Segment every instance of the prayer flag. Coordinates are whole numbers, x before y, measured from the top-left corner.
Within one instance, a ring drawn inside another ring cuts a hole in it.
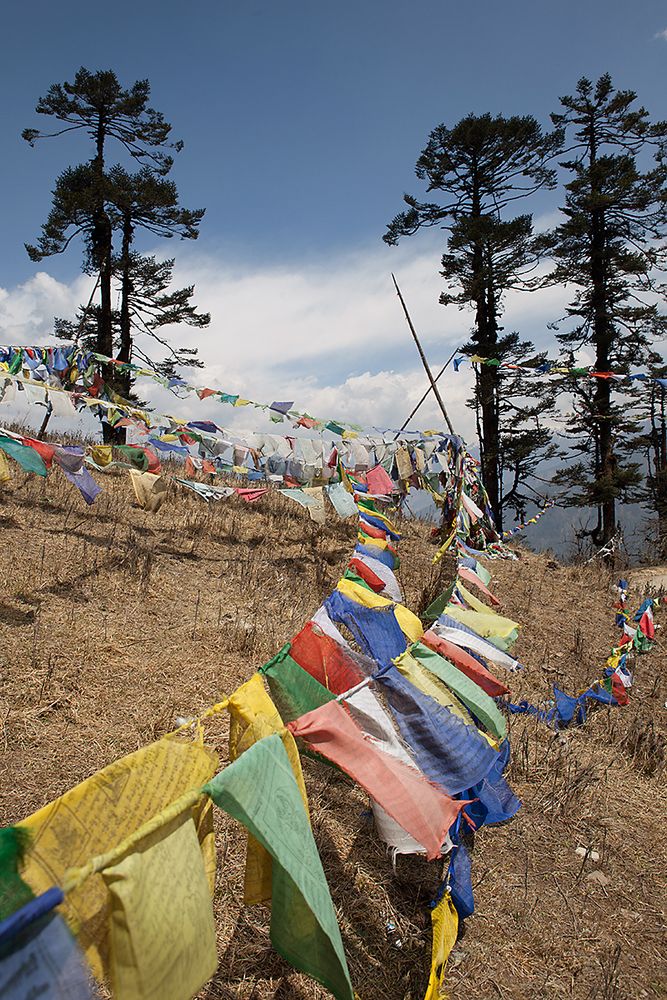
[[[208,883],[195,827],[189,809],[145,836],[126,857],[102,871],[102,877],[110,895],[110,975],[114,996],[120,1000],[181,1000],[194,996],[214,973],[217,966],[216,934]]]
[[[21,825],[32,837],[25,859],[22,877],[34,891],[41,892],[62,881],[66,869],[83,866],[91,857],[106,854],[186,791],[202,784],[215,772],[218,756],[204,746],[170,735],[112,763],[23,821]],[[109,899],[101,876],[94,875],[68,894],[63,905],[63,916],[77,933],[80,944],[96,976],[101,977],[108,960],[108,927]],[[203,804],[196,817],[211,887],[215,874],[214,844],[210,810]]]
[[[273,858],[271,926],[271,939],[274,947],[291,965],[311,976],[327,988],[339,1000],[353,1000],[353,993],[336,915],[306,812],[284,747],[278,735],[269,736],[252,746],[207,785],[205,791],[219,807],[241,822]]]
[[[435,787],[420,774],[377,748],[370,743],[338,702],[332,701],[290,723],[288,727],[295,736],[302,738],[311,749],[326,757],[349,775],[375,799],[396,822],[422,845],[429,859],[439,858],[448,831],[465,802],[451,798]]]

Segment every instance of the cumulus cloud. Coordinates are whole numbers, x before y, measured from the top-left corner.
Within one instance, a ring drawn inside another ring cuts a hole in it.
[[[665,29],[660,31],[656,33],[654,37],[657,39],[661,39],[667,41],[667,28]]]
[[[210,329],[196,332],[185,326],[173,329],[169,337],[175,345],[198,348],[206,369],[185,376],[196,382],[261,401],[291,400],[317,417],[338,418],[374,427],[400,427],[428,385],[389,275],[394,270],[433,369],[438,370],[453,350],[467,341],[472,319],[471,313],[439,305],[438,245],[435,236],[427,236],[417,248],[404,246],[391,250],[379,245],[297,266],[238,266],[225,255],[206,257],[191,251],[182,253],[175,278],[179,284],[195,283],[198,307],[212,314]],[[81,276],[67,285],[40,271],[29,282],[10,290],[0,290],[0,342],[36,344],[52,343],[53,315],[73,316],[78,304],[90,295],[91,279]],[[190,397],[181,399],[149,382],[138,388],[157,410],[192,419],[208,417],[227,427],[280,431],[260,412]],[[553,339],[545,324],[561,315],[564,298],[562,288],[530,294],[509,294],[503,324],[545,345]],[[474,435],[473,414],[464,405],[473,381],[468,365],[457,375],[450,369],[439,383],[456,430],[471,440]],[[429,399],[410,426],[432,428],[444,425],[435,400]]]

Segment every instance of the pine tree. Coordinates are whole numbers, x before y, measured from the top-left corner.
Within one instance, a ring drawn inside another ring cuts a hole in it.
[[[210,316],[198,313],[192,302],[193,286],[169,291],[175,261],[158,262],[152,257],[142,257],[134,248],[135,232],[140,229],[163,238],[196,239],[204,210],[188,210],[179,206],[176,185],[165,177],[174,163],[170,152],[179,152],[183,143],[170,141],[171,125],[148,104],[151,90],[147,80],[135,82],[129,90],[123,89],[113,71],[90,72],[82,67],[72,83],[54,84],[36,106],[37,113],[52,116],[65,126],[49,134],[26,128],[22,135],[32,146],[37,140],[82,130],[93,141],[94,155],[88,163],[65,169],[56,180],[51,209],[36,245],[25,245],[30,257],[36,261],[65,251],[77,236],[84,242],[83,271],[98,276],[100,302],[80,312],[76,323],[57,319],[55,328],[59,336],[75,336],[101,354],[130,361],[135,333],[144,332],[162,343],[170,357],[156,366],[171,370],[175,364],[198,365],[195,350],[173,350],[157,332],[166,325],[182,322],[199,327],[207,326]],[[107,166],[107,146],[112,139],[125,154],[142,165],[133,175],[120,165]],[[118,392],[129,397],[133,383],[128,371],[119,376],[117,367],[110,365],[104,370],[105,380]],[[112,279],[120,283],[121,301],[118,311],[112,308]],[[114,253],[114,232],[120,236],[120,249]],[[104,425],[105,439],[112,437],[109,428]]]
[[[147,164],[158,173],[167,173],[173,163],[167,149],[180,150],[182,143],[169,143],[170,126],[161,114],[148,106],[150,86],[147,80],[136,81],[129,90],[122,88],[114,72],[110,70],[93,73],[82,67],[77,71],[73,83],[53,84],[36,105],[36,113],[54,118],[64,126],[49,133],[32,128],[24,129],[22,136],[32,147],[38,140],[84,131],[93,142],[94,154],[89,163],[88,185],[83,195],[92,208],[87,253],[99,275],[100,293],[99,328],[97,346],[99,353],[110,355],[112,348],[112,307],[111,284],[112,230],[106,203],[105,157],[108,139],[116,139],[130,156]],[[57,230],[52,212],[43,230],[42,238],[36,246],[26,246],[31,259],[38,261],[50,254],[63,252],[71,241],[66,229]]]
[[[514,203],[543,187],[554,187],[555,173],[548,163],[562,145],[560,131],[545,135],[534,117],[486,116],[469,115],[450,128],[443,124],[434,129],[415,166],[418,179],[428,182],[427,192],[438,191],[446,196],[445,203],[421,202],[409,194],[403,197],[409,209],[394,217],[383,239],[391,245],[421,229],[438,226],[448,233],[441,273],[448,286],[439,299],[442,304],[474,309],[475,319],[470,342],[464,352],[502,360],[520,353],[523,357],[535,350],[515,334],[503,335],[501,323],[504,294],[513,289],[532,290],[540,285],[535,273],[538,259],[531,214],[505,218]],[[530,449],[531,433],[520,429],[535,419],[535,404],[522,399],[531,389],[519,376],[502,382],[495,367],[480,365],[476,370],[476,385],[472,405],[476,412],[482,473],[498,528],[502,526],[504,471],[502,454],[505,444],[501,421],[511,413],[506,435],[517,445],[512,461],[514,475],[505,500],[519,501],[519,487],[548,445],[549,431],[544,424],[532,435],[537,448]]]
[[[542,241],[542,249],[555,260],[549,281],[576,287],[576,293],[566,312],[576,326],[559,336],[569,364],[574,364],[581,349],[593,349],[595,371],[623,373],[649,362],[652,339],[665,335],[667,319],[658,309],[656,297],[664,291],[658,277],[667,260],[664,238],[667,221],[667,167],[663,158],[667,149],[667,122],[650,123],[647,110],[637,105],[634,91],[616,91],[607,73],[594,84],[584,78],[579,81],[575,95],[561,98],[562,111],[551,116],[555,126],[566,130],[570,156],[561,166],[570,173],[563,212],[566,220]],[[559,480],[570,489],[565,502],[574,506],[592,506],[598,511],[594,526],[586,530],[595,545],[607,545],[617,532],[617,502],[641,498],[642,466],[629,442],[639,428],[627,384],[602,375],[594,380],[574,380],[568,388],[573,393],[574,412],[567,428],[582,459],[561,473]],[[653,156],[649,169],[641,170],[639,164]]]

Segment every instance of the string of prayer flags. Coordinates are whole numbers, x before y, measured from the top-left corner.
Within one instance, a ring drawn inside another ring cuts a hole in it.
[[[41,892],[63,881],[66,869],[85,865],[91,856],[106,854],[190,788],[201,786],[217,770],[218,755],[202,745],[171,736],[164,738],[112,763],[23,821],[20,825],[30,836],[30,845],[25,855],[22,876],[34,892]],[[75,932],[95,975],[100,979],[108,968],[109,948],[108,927],[109,899],[101,876],[96,874],[67,894],[62,907],[63,916]],[[208,876],[211,881],[215,871],[214,844],[210,811],[203,802],[196,819]]]
[[[336,915],[306,812],[287,754],[279,736],[271,735],[254,744],[205,786],[205,791],[218,806],[242,823],[273,859],[272,874],[271,939],[274,948],[294,967],[306,973],[326,987],[339,1000],[353,1000],[353,993]]]
[[[425,780],[424,776],[371,744],[337,701],[332,701],[288,724],[294,736],[303,739],[309,748],[327,758],[356,781],[405,830],[423,847],[428,858],[432,860],[440,856],[447,833],[465,803],[451,798]]]

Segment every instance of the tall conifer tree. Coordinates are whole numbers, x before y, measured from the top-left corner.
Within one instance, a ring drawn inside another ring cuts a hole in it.
[[[657,296],[665,292],[660,279],[667,260],[666,234],[667,218],[667,122],[650,123],[647,110],[638,105],[634,91],[616,91],[607,73],[594,84],[582,77],[574,95],[561,98],[562,111],[551,116],[555,126],[566,130],[569,157],[562,165],[571,177],[565,187],[564,221],[542,241],[542,249],[555,260],[550,282],[576,287],[576,294],[566,310],[576,325],[559,337],[571,364],[583,348],[594,352],[594,369],[601,374],[588,389],[589,380],[573,380],[574,411],[567,430],[581,459],[561,472],[559,480],[568,487],[566,502],[574,506],[594,506],[598,516],[588,532],[596,546],[609,544],[617,529],[617,500],[640,500],[642,479],[641,456],[629,445],[638,425],[627,383],[619,383],[603,373],[624,373],[650,362],[652,340],[667,333],[667,320],[658,308]]]
[[[444,194],[444,202],[422,202],[410,195],[403,196],[408,208],[392,220],[383,239],[391,245],[421,229],[437,226],[448,233],[441,273],[448,287],[440,297],[441,304],[473,308],[475,319],[470,342],[464,351],[490,358],[527,357],[535,348],[514,333],[504,335],[501,323],[504,294],[513,289],[529,290],[539,285],[535,273],[538,261],[531,214],[510,215],[514,203],[543,187],[554,187],[555,173],[548,163],[562,145],[559,131],[545,135],[535,118],[484,115],[468,115],[451,128],[443,124],[433,130],[416,166],[417,178],[427,182],[427,191]],[[540,409],[524,398],[531,389],[519,376],[503,382],[495,367],[481,365],[477,368],[475,393],[471,404],[476,412],[483,478],[498,527],[502,526],[503,500],[520,508],[526,500],[519,490],[540,458],[550,454],[550,434],[545,424],[535,426],[535,413],[548,411],[548,400],[543,397]],[[507,454],[513,477],[504,498],[503,451]],[[525,429],[532,423],[533,437]]]

